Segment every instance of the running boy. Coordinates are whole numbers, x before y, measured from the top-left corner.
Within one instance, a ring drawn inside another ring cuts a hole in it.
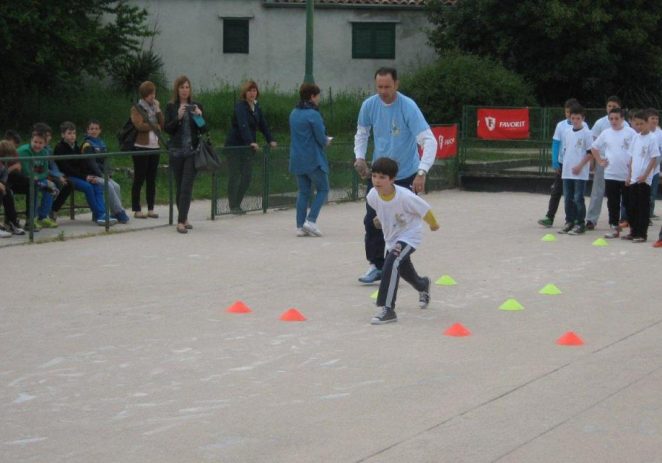
[[[626,181],[628,174],[629,150],[636,133],[633,129],[625,125],[623,111],[619,108],[614,108],[609,111],[608,120],[611,127],[602,131],[590,148],[596,162],[603,170],[609,216],[610,231],[606,234],[604,238],[617,238],[621,231],[619,224],[621,204]]]
[[[590,131],[584,122],[584,107],[575,104],[570,110],[571,130],[566,130],[563,135],[563,164],[562,173],[566,220],[565,226],[558,233],[577,235],[585,232],[585,220],[586,210],[584,197],[585,189],[589,176],[589,162],[591,158],[591,146],[593,139]]]
[[[428,306],[430,299],[430,278],[420,277],[414,268],[410,258],[411,254],[418,248],[422,240],[422,221],[426,222],[432,231],[438,230],[439,226],[428,204],[410,190],[394,184],[398,169],[398,164],[390,158],[382,157],[373,162],[371,176],[373,188],[367,195],[367,203],[376,211],[376,215],[383,231],[387,253],[384,264],[377,300],[379,311],[371,320],[371,324],[378,325],[397,321],[395,310],[395,303],[400,275],[419,292],[419,306],[422,310]]]
[[[630,150],[630,158],[629,173],[626,183],[626,191],[628,214],[630,225],[630,234],[621,238],[638,243],[645,242],[647,238],[647,231],[649,224],[650,202],[650,188],[654,171],[660,154],[656,137],[651,133],[649,124],[647,111],[639,111],[634,116],[633,120],[635,128],[639,133],[634,137]]]

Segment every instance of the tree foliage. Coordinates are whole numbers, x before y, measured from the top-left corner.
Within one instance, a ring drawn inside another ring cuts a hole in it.
[[[494,58],[533,83],[538,99],[545,104],[557,104],[572,96],[587,104],[603,106],[606,95],[618,94],[631,106],[659,106],[661,102],[662,50],[662,2],[635,0],[624,1],[616,0],[528,0],[524,2],[511,2],[500,0],[458,0],[454,6],[448,7],[435,0],[428,0],[427,5],[434,28],[429,35],[430,41],[442,56],[450,50],[458,50]]]
[[[449,52],[445,57],[430,65],[422,67],[412,74],[403,76],[401,83],[402,92],[413,98],[431,123],[446,123],[460,121],[463,104],[484,105],[518,105],[527,106],[536,104],[531,86],[520,76],[488,58]]]
[[[3,108],[0,118],[3,122],[12,121],[21,108],[21,99],[28,94],[51,94],[58,91],[75,88],[79,84],[82,72],[94,77],[104,78],[112,67],[123,63],[130,54],[139,50],[141,38],[152,35],[144,22],[148,12],[125,1],[97,0],[70,0],[59,2],[44,0],[18,0],[0,3],[0,61],[3,67],[0,77],[0,103]]]

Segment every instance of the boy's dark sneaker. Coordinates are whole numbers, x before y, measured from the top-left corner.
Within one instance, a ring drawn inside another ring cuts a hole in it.
[[[431,282],[429,278],[424,276],[424,280],[426,280],[426,289],[423,291],[419,291],[419,308],[421,309],[425,309],[429,305],[430,299],[430,290]]]
[[[596,226],[596,224],[590,221],[586,221],[585,229],[586,228],[588,230],[594,230]]]
[[[621,236],[622,241],[623,240],[633,240],[634,236],[633,238],[632,234],[627,234],[629,235]]]
[[[585,233],[586,229],[583,225],[576,225],[575,227],[571,229],[568,233],[570,235],[577,235]]]
[[[647,241],[647,239],[643,237],[634,237],[632,240],[633,243],[642,243]]]
[[[394,310],[386,307],[380,307],[378,312],[371,320],[371,325],[378,325],[390,323],[397,322],[397,316]]]
[[[574,225],[571,223],[566,223],[564,227],[560,230],[559,229],[558,233],[563,234],[567,234],[573,229]]]
[[[546,228],[549,228],[553,226],[553,219],[549,218],[550,217],[546,217],[537,221],[538,224]]]

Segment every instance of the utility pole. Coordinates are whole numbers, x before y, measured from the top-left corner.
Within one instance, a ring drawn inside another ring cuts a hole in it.
[[[305,70],[304,83],[314,83],[313,70],[313,45],[314,27],[313,23],[314,11],[314,0],[306,0],[306,36],[305,59]]]

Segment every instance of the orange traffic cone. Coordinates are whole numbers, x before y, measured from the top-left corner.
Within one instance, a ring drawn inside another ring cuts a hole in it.
[[[295,308],[291,308],[286,311],[280,316],[280,320],[285,321],[304,321],[307,319]]]
[[[446,330],[442,333],[447,336],[462,337],[471,335],[471,332],[460,323],[456,323],[450,327]]]
[[[575,346],[583,345],[584,342],[578,335],[571,331],[569,331],[559,338],[556,342],[558,345]]]
[[[226,311],[230,313],[249,313],[253,311],[242,301],[240,300],[237,300],[237,301],[227,308]]]

